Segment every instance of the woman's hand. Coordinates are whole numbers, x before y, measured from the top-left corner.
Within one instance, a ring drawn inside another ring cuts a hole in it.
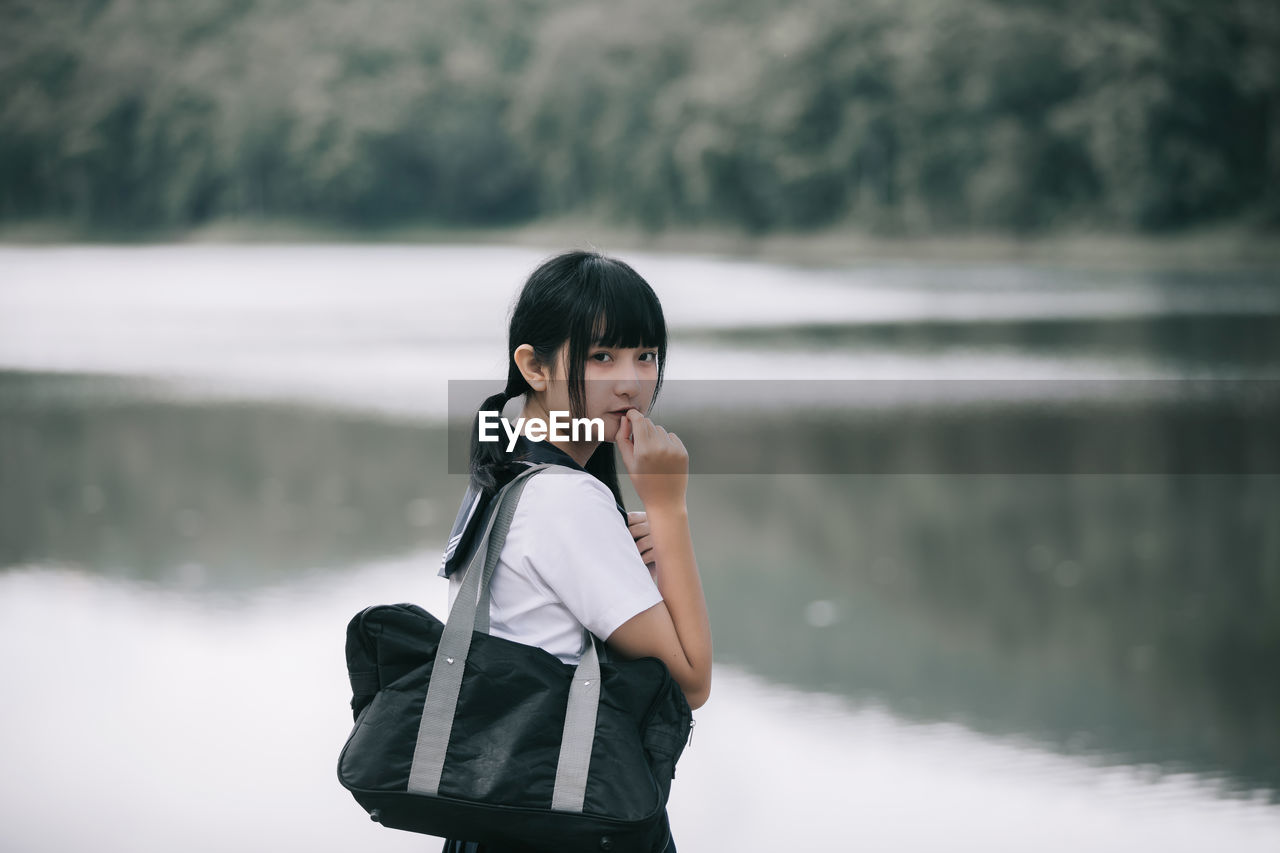
[[[628,525],[643,560],[654,563],[651,573],[664,600],[624,622],[605,641],[625,659],[653,656],[664,662],[694,710],[702,706],[709,698],[712,666],[712,645],[705,598],[696,564],[685,497],[688,474],[688,454],[679,438],[653,423],[636,409],[629,409],[614,439],[640,499],[644,502],[646,512],[628,513]]]
[[[633,408],[628,410],[622,421],[615,440],[624,464],[638,496],[646,508],[684,508],[688,469],[688,454],[683,444],[676,435],[655,424],[638,410]]]
[[[650,571],[651,575],[656,571],[656,559],[652,551],[653,546],[650,528],[647,517],[647,513],[643,511],[628,512],[628,527],[635,542],[641,557]]]

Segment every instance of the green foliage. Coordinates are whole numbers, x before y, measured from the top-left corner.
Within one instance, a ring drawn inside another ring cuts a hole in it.
[[[851,223],[866,229],[928,233],[971,230],[1032,231],[1070,225],[1151,231],[1240,216],[1280,224],[1280,7],[1270,0],[1080,0],[866,0],[855,5],[839,0],[623,0],[605,5],[578,0],[191,0],[178,4],[152,0],[11,0],[0,7],[0,221],[45,217],[128,230],[189,225],[226,217],[288,217],[359,226],[410,220],[483,226],[572,212],[653,229],[724,224],[758,232]]]

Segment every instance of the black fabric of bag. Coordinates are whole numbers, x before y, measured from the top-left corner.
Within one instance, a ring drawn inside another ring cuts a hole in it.
[[[449,838],[475,840],[512,853],[539,853],[612,850],[618,853],[655,853],[670,841],[665,809],[675,768],[690,731],[692,714],[682,691],[660,659],[649,657],[629,661],[605,658],[600,665],[600,695],[582,812],[552,810],[551,805],[569,690],[576,668],[541,648],[473,631],[437,796],[408,792],[408,782],[426,695],[444,624],[413,603],[369,607],[348,624],[346,651],[355,724],[339,757],[338,778],[370,815],[385,826]]]

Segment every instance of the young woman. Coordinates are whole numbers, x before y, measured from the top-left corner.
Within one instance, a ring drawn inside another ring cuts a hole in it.
[[[490,634],[546,649],[566,663],[577,664],[582,654],[582,625],[605,642],[609,652],[627,659],[652,656],[663,660],[694,710],[705,704],[710,693],[712,646],[707,610],[695,559],[685,501],[689,455],[679,438],[647,418],[665,370],[666,328],[660,304],[650,285],[626,263],[593,252],[573,251],[549,259],[530,275],[514,307],[508,334],[508,375],[505,390],[484,400],[480,411],[501,411],[509,398],[524,396],[522,417],[551,423],[551,412],[570,412],[569,418],[603,418],[605,440],[580,432],[577,440],[534,441],[522,433],[509,453],[505,433],[498,442],[479,442],[479,414],[471,432],[471,479],[446,549],[441,574],[450,578],[450,607],[461,585],[461,572],[477,545],[479,521],[493,495],[524,466],[552,461],[556,466],[534,474],[522,494],[490,584]],[[628,513],[623,506],[614,459],[614,445],[646,511]],[[444,853],[500,853],[476,842],[446,840]],[[661,853],[676,853],[673,839]]]

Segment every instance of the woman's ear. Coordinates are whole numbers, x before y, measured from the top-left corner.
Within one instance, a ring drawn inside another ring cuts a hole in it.
[[[513,353],[513,359],[528,385],[536,392],[545,392],[550,376],[547,367],[539,362],[531,345],[522,343]]]

